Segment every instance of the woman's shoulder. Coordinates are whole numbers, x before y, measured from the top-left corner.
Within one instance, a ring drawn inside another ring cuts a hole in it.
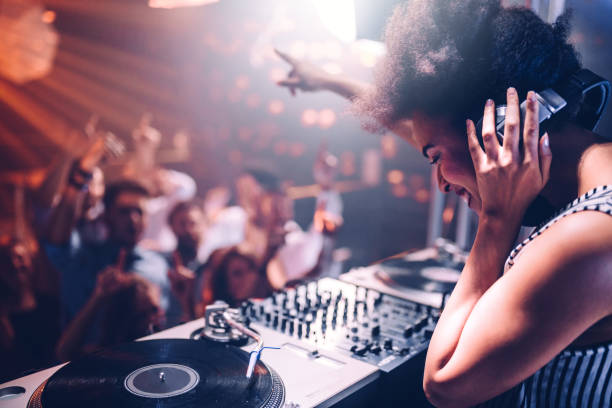
[[[584,275],[592,274],[612,274],[611,266],[612,262],[612,215],[605,212],[584,210],[568,214],[558,219],[542,232],[528,245],[522,251],[520,263],[533,262],[545,262],[549,265],[552,273],[556,270],[584,271],[590,271]]]

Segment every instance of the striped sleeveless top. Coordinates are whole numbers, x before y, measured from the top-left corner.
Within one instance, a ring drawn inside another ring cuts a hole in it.
[[[517,386],[490,400],[476,406],[484,408],[612,408],[612,341],[603,344],[577,348],[569,347],[553,358],[550,362]],[[562,217],[581,211],[589,210],[602,212],[612,215],[612,185],[604,185],[590,191],[576,199],[539,227],[511,252],[506,262],[504,270],[510,269],[523,248]]]

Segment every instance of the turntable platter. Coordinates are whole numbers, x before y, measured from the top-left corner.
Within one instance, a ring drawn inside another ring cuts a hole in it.
[[[410,288],[428,292],[433,292],[444,293],[451,292],[460,275],[459,270],[450,267],[436,260],[432,259],[421,261],[411,261],[404,259],[392,259],[384,262],[378,265],[374,275],[385,284],[391,287],[403,288]]]
[[[71,407],[181,407],[191,406],[206,407],[255,407],[276,408],[282,406],[284,399],[284,386],[276,373],[262,362],[258,362],[251,379],[245,377],[250,354],[234,347],[192,340],[168,339],[128,343],[114,348],[103,350],[76,360],[63,367],[47,380],[40,393],[36,393],[28,406],[48,408]]]

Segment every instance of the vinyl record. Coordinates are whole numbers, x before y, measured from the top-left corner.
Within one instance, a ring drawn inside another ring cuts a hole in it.
[[[238,348],[199,341],[178,339],[165,339],[129,343],[97,352],[74,361],[63,367],[50,377],[42,391],[39,405],[31,404],[45,408],[93,407],[186,407],[190,406],[205,407],[259,407],[274,408],[282,406],[284,399],[284,387],[278,375],[261,362],[258,363],[250,380],[245,377],[250,355]]]
[[[411,261],[400,258],[385,261],[379,265],[375,273],[376,277],[386,285],[391,287],[416,289],[427,292],[435,292],[444,293],[451,292],[460,274],[461,265],[456,265],[457,268],[447,266],[446,264],[434,259],[418,261]]]

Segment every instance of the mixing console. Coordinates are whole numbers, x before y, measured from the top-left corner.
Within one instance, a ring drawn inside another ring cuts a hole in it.
[[[388,372],[408,360],[425,351],[439,315],[439,310],[434,308],[384,294],[379,292],[332,279],[327,278],[275,293],[271,297],[261,300],[250,300],[241,304],[240,311],[244,317],[279,332],[315,346],[315,350],[322,349],[333,349],[352,357],[377,366],[383,371]]]

